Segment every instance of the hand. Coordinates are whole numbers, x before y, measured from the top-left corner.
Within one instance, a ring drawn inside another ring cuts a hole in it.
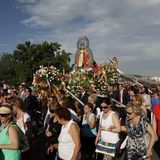
[[[158,137],[157,133],[155,133],[155,137],[156,141],[158,141]]]
[[[147,147],[146,155],[148,158],[152,156],[152,149],[148,148]]]
[[[84,117],[87,122],[89,117],[90,116],[85,115],[87,116]]]
[[[47,137],[51,137],[52,136],[52,132],[48,131],[46,131],[45,134]]]
[[[112,129],[116,128],[113,126],[111,126],[106,130],[112,132]]]
[[[53,152],[55,148],[55,146],[53,145],[51,146],[47,149],[47,154],[49,154]]]
[[[107,129],[106,128],[102,126],[99,126],[99,129],[103,131]]]

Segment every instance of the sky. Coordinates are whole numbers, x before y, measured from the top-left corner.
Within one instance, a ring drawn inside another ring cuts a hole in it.
[[[159,55],[160,47],[160,0],[0,0],[0,53],[7,52],[12,53],[18,43],[23,43],[28,40],[34,43],[41,43],[45,41],[52,42],[57,42],[61,44],[63,49],[73,54],[72,57],[72,63],[74,63],[74,59],[77,48],[77,42],[80,36],[87,36],[90,43],[90,48],[92,51],[95,61],[100,64],[108,62],[108,57],[111,59],[117,57],[119,64],[119,69],[125,74],[160,75],[160,53]]]

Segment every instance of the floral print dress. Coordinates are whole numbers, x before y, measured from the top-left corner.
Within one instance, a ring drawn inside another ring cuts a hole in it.
[[[141,116],[140,121],[135,125],[131,124],[129,120],[130,119],[126,119],[126,126],[128,130],[128,140],[126,148],[127,150],[127,159],[130,160],[136,160],[140,159],[143,160],[147,159],[142,157],[146,155],[146,145],[144,139],[144,135],[149,124],[149,120],[144,116]]]

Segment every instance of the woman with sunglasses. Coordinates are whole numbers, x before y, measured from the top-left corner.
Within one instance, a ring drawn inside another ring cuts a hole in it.
[[[143,104],[143,97],[142,96],[137,94],[138,95],[134,95],[133,98],[132,104],[133,103],[141,107],[142,111],[142,114],[148,118],[154,130],[156,137],[156,141],[158,139],[157,132],[157,123],[155,114],[148,108],[144,105]]]
[[[151,157],[152,153],[152,148],[155,142],[155,134],[153,129],[146,116],[143,116],[143,109],[135,104],[133,103],[131,103],[126,106],[126,111],[127,115],[126,119],[125,126],[121,126],[121,130],[125,132],[127,132],[128,138],[126,148],[127,155],[127,160],[133,160],[137,159],[146,160]],[[144,136],[146,132],[148,132],[150,136],[150,139],[149,144],[147,147],[146,145]]]
[[[112,104],[110,99],[106,97],[107,98],[104,98],[101,104],[101,107],[102,111],[100,115],[99,129],[98,132],[95,143],[97,145],[99,141],[103,143],[103,142],[107,144],[115,144],[115,146],[116,146],[119,140],[118,132],[119,133],[121,131],[120,126],[120,121],[118,115],[113,111],[112,110]],[[107,155],[107,152],[106,155],[104,157],[108,160],[114,159],[112,157],[116,156],[114,154],[115,151],[113,149],[113,153],[112,155],[110,154]],[[98,159],[102,159],[103,155],[101,154],[99,158],[98,156]]]
[[[1,106],[0,109],[0,119],[2,127],[2,129],[0,133],[0,160],[21,160],[21,156],[19,146],[19,131],[18,127],[13,121],[13,114],[11,108],[10,108],[7,106]]]

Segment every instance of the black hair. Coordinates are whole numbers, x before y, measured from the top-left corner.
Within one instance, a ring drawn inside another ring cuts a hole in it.
[[[32,89],[28,86],[26,86],[26,90],[27,88],[29,92],[32,93]]]
[[[104,103],[108,105],[111,105],[111,107],[113,103],[112,103],[111,99],[112,98],[106,97],[102,99],[102,103]]]
[[[57,107],[56,111],[55,109],[55,114],[61,119],[68,120],[68,122],[71,118],[71,114],[70,111],[66,108],[61,107]]]

